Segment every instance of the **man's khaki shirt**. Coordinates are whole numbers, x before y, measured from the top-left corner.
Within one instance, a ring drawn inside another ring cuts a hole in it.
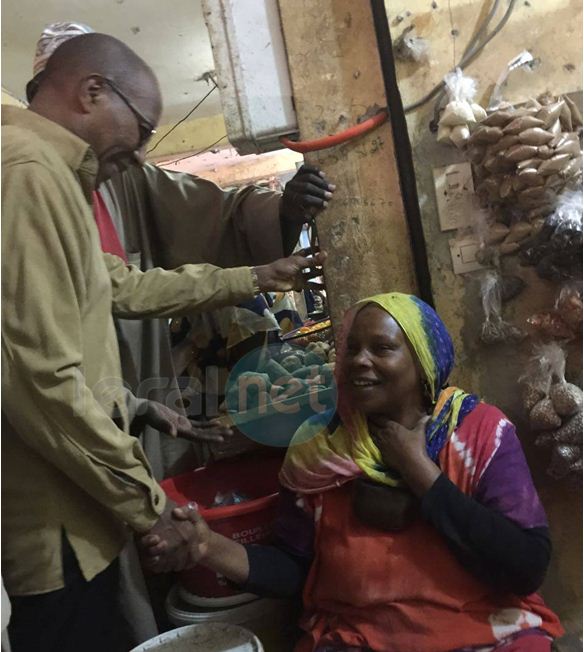
[[[173,316],[242,302],[254,296],[250,268],[222,270],[210,265],[187,265],[173,272],[157,268],[144,273],[101,251],[90,204],[98,163],[89,145],[59,125],[28,110],[2,106],[2,575],[10,596],[37,594],[62,588],[61,539],[64,530],[87,581],[106,568],[119,553],[130,529],[144,532],[155,523],[165,504],[163,492],[155,481],[138,440],[128,434],[128,419],[112,312],[124,317]],[[110,418],[117,411],[124,429],[119,429]]]

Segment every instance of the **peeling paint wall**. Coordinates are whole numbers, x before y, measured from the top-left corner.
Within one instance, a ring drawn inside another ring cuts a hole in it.
[[[484,346],[478,340],[482,318],[478,281],[473,274],[457,276],[453,273],[448,241],[454,232],[440,233],[432,173],[433,168],[464,160],[455,148],[437,144],[429,128],[434,106],[432,102],[407,116],[436,305],[455,338],[458,360],[455,383],[480,393],[484,399],[501,407],[516,423],[538,488],[550,520],[554,545],[554,558],[544,589],[544,597],[559,614],[569,634],[561,645],[563,650],[581,650],[582,612],[582,494],[550,480],[545,474],[548,452],[535,449],[520,404],[517,380],[524,370],[529,349],[529,344]],[[507,25],[465,71],[478,82],[478,102],[486,103],[497,79],[509,60],[527,48],[537,60],[533,70],[513,72],[506,89],[506,100],[519,101],[548,90],[555,94],[582,91],[582,3],[578,0],[519,0]],[[411,0],[406,1],[385,0],[393,41],[410,25],[415,26],[415,33],[429,42],[428,62],[397,61],[396,68],[404,105],[411,104],[426,94],[460,58],[465,47],[491,5],[491,0]],[[520,325],[530,314],[552,306],[557,286],[539,279],[532,269],[520,267],[514,258],[506,257],[504,270],[515,273],[528,282],[528,288],[505,308],[505,318]],[[568,378],[581,384],[581,347],[579,343],[572,347],[568,362]]]

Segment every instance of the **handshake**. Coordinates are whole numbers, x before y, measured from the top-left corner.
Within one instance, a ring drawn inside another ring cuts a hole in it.
[[[168,499],[165,509],[156,523],[148,532],[139,536],[138,545],[143,565],[149,570],[155,573],[162,573],[183,570],[197,565],[207,554],[210,542],[211,532],[206,522],[199,513],[196,504],[190,503],[183,507],[179,507]]]

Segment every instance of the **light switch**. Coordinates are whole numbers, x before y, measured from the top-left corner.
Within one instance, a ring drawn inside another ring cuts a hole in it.
[[[471,236],[467,236],[459,239],[452,239],[449,241],[454,273],[457,274],[462,274],[486,268],[476,260],[476,254],[480,245],[479,240]]]
[[[465,162],[454,164],[439,168],[435,168],[433,171],[440,225],[442,232],[468,226],[470,224],[473,207],[474,185],[470,163]]]

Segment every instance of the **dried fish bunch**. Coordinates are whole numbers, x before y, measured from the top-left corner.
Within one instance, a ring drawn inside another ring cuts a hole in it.
[[[474,168],[477,193],[483,204],[505,204],[517,206],[525,213],[537,209],[544,214],[552,209],[557,194],[582,177],[582,154],[578,137],[578,133],[582,126],[582,117],[573,102],[566,97],[554,98],[548,94],[521,106],[501,105],[482,120],[467,123],[470,128],[470,136],[467,141],[466,153]]]

